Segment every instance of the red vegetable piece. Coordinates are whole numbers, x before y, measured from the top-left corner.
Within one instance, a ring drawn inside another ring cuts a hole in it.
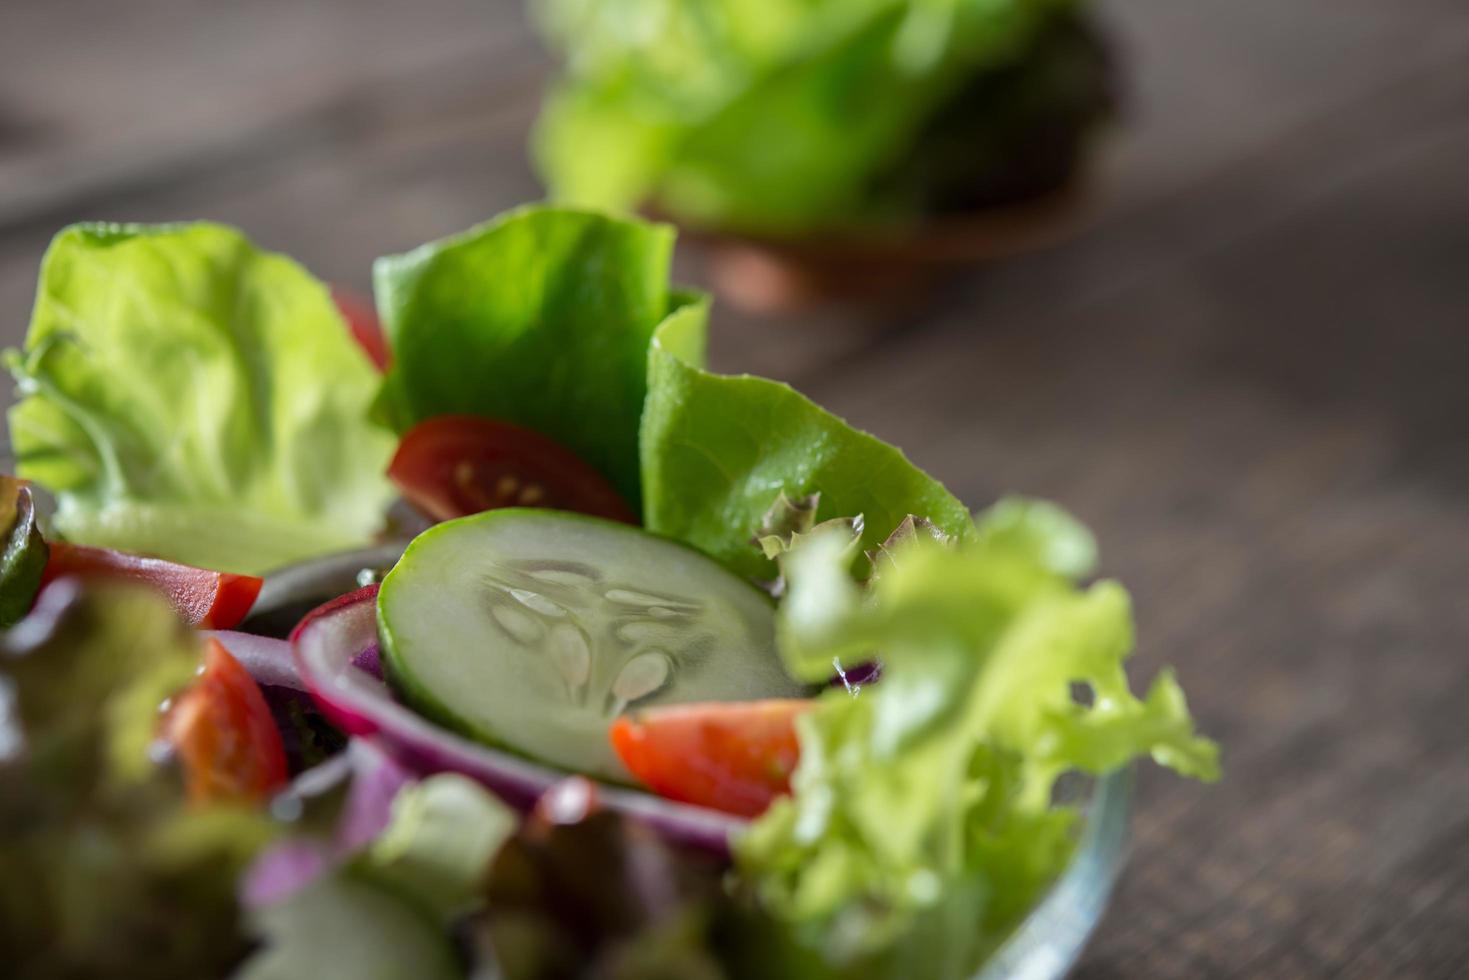
[[[282,738],[259,686],[237,660],[216,640],[207,644],[203,670],[193,684],[177,697],[165,721],[165,732],[183,766],[187,797],[195,805],[223,803],[252,804],[263,802],[286,785],[289,776]]]
[[[43,578],[43,585],[66,575],[98,575],[131,579],[143,582],[163,592],[181,617],[192,627],[229,630],[239,623],[249,611],[261,589],[264,580],[257,577],[218,572],[112,550],[56,542],[50,544],[49,556]]]
[[[674,800],[696,804],[747,817],[759,816],[776,797],[790,792],[790,778],[800,757],[795,722],[814,702],[803,699],[772,699],[760,701],[688,704],[653,708],[615,720],[610,731],[611,743],[628,769],[655,793]]]
[[[539,433],[504,422],[471,416],[446,415],[429,419],[412,428],[403,438],[387,473],[408,500],[434,519],[443,521],[506,506],[543,507],[564,510],[635,524],[638,519],[614,489],[601,475],[564,447]]]
[[[354,294],[340,287],[333,286],[331,290],[332,298],[346,321],[353,337],[379,371],[386,372],[391,364],[391,356],[381,324],[374,307]]]

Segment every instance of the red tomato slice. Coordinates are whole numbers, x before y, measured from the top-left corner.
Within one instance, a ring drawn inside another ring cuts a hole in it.
[[[609,733],[612,745],[628,769],[653,791],[664,797],[749,817],[760,815],[776,797],[790,792],[790,778],[800,758],[795,721],[814,704],[806,699],[772,699],[761,701],[687,704],[653,708],[615,720]]]
[[[356,341],[379,371],[387,371],[391,364],[391,356],[380,321],[373,306],[354,294],[342,288],[333,286],[331,290],[332,297]]]
[[[567,449],[541,434],[509,423],[472,416],[448,415],[431,418],[415,426],[403,437],[387,473],[408,500],[438,521],[508,506],[543,507],[570,511],[636,524],[637,518],[607,480]]]
[[[211,571],[154,558],[143,557],[113,550],[58,543],[50,543],[48,560],[43,577],[43,585],[54,579],[70,574],[118,577],[140,581],[162,591],[183,619],[192,627],[228,630],[238,624],[249,611],[262,587],[263,580],[256,577]]]
[[[283,741],[259,686],[240,664],[217,640],[207,644],[203,670],[195,682],[177,698],[165,721],[166,734],[183,766],[187,797],[195,805],[221,803],[259,803],[285,786],[289,777]]]

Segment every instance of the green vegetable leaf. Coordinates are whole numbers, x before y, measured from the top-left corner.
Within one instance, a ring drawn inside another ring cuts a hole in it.
[[[863,515],[862,548],[875,548],[909,514],[924,515],[949,534],[961,537],[974,533],[968,510],[943,486],[910,463],[898,449],[850,426],[782,383],[749,376],[723,376],[707,372],[686,352],[702,350],[707,311],[705,304],[691,304],[676,311],[657,329],[649,354],[647,406],[643,415],[641,444],[645,523],[649,530],[690,542],[738,572],[752,578],[769,578],[774,567],[751,543],[775,498],[783,492],[789,499],[820,493],[817,521],[843,516]]]
[[[396,980],[406,977],[442,980],[464,977],[443,927],[386,884],[359,867],[347,866],[320,878],[283,901],[257,912],[255,928],[266,944],[234,974],[235,980]]]
[[[392,439],[369,424],[366,413],[377,383],[374,370],[350,337],[326,289],[291,260],[255,249],[240,233],[217,224],[75,225],[57,235],[45,257],[25,350],[7,354],[24,398],[10,413],[11,437],[21,476],[38,481],[59,497],[55,526],[71,541],[147,553],[204,567],[256,574],[313,555],[365,544],[378,529],[392,492],[383,475]]]
[[[1072,580],[1084,578],[1094,572],[1097,562],[1097,545],[1094,537],[1088,528],[1059,506],[1048,501],[1028,498],[1005,497],[975,517],[980,538],[992,547],[1012,549],[1029,556],[1038,564]]]
[[[779,610],[779,639],[786,662],[800,676],[815,677],[830,659],[877,653],[885,664],[882,681],[855,698],[834,690],[797,723],[802,751],[790,798],[777,802],[737,843],[738,873],[772,911],[836,962],[911,955],[914,936],[959,908],[978,927],[964,961],[934,961],[934,976],[959,976],[1006,935],[1070,859],[1076,813],[1052,800],[1055,781],[1067,771],[1103,775],[1144,754],[1188,776],[1218,778],[1218,747],[1196,734],[1181,692],[1171,674],[1163,673],[1143,700],[1132,694],[1123,664],[1134,641],[1128,595],[1113,581],[1078,590],[1056,571],[1050,549],[1033,547],[1033,538],[983,534],[952,546],[917,533],[893,548],[893,559],[863,594],[852,580],[839,535],[812,535],[785,562],[790,594]]]
[[[13,478],[0,475],[0,629],[8,628],[25,615],[39,590],[48,555],[48,549],[39,529],[34,501],[29,488]]]
[[[391,823],[367,850],[365,860],[379,878],[388,880],[416,899],[418,904],[445,918],[471,904],[487,876],[492,858],[518,825],[515,813],[476,783],[458,774],[439,774],[402,789],[394,799]]]
[[[136,584],[60,582],[46,590],[36,611],[0,638],[0,948],[5,948],[7,975],[26,977],[220,976],[245,950],[244,938],[237,929],[236,875],[257,849],[271,839],[275,826],[262,814],[229,808],[185,809],[178,773],[154,755],[161,704],[192,679],[202,647],[198,635],[181,624],[164,598]]]
[[[647,348],[654,329],[676,301],[667,284],[674,231],[666,226],[615,219],[589,212],[527,207],[465,232],[395,257],[380,259],[375,268],[377,300],[394,357],[380,403],[389,421],[401,431],[432,415],[475,414],[520,424],[560,442],[605,475],[635,507],[639,498],[637,438],[647,385]]]
[[[200,664],[201,640],[152,589],[131,583],[97,582],[82,590],[76,584],[54,586],[34,615],[7,635],[0,647],[0,669],[15,688],[10,713],[30,766],[60,775],[79,789],[109,791],[147,781],[158,769],[149,752],[157,737],[160,706],[190,683]]]

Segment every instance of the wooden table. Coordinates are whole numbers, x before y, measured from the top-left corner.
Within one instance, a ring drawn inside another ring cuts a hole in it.
[[[1132,57],[1133,118],[1108,151],[1094,224],[1063,248],[968,273],[951,284],[888,306],[765,319],[718,312],[715,364],[779,377],[894,442],[976,504],[1008,490],[1060,498],[1099,530],[1109,570],[1133,587],[1140,621],[1139,677],[1175,663],[1205,728],[1224,742],[1227,780],[1209,789],[1147,771],[1142,781],[1130,868],[1079,973],[1085,978],[1469,976],[1469,301],[1469,5],[1460,0],[1118,0],[1107,12]],[[329,278],[365,288],[370,258],[450,232],[538,194],[521,149],[546,66],[515,6],[490,0],[261,0],[231,4],[183,0],[6,0],[0,12],[0,341],[20,340],[45,240],[68,220],[209,217],[235,222]]]

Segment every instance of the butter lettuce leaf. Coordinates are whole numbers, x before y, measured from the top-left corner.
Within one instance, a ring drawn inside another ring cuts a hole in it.
[[[380,528],[392,492],[383,475],[392,447],[391,437],[370,424],[367,412],[378,383],[367,357],[355,346],[325,287],[288,258],[258,250],[237,231],[214,223],[171,225],[76,225],[59,232],[45,256],[24,351],[6,354],[23,398],[10,412],[10,432],[20,475],[43,484],[59,499],[54,526],[72,541],[139,552],[210,568],[255,574],[315,555],[362,545]]]
[[[635,507],[639,497],[637,433],[647,387],[647,349],[654,330],[670,309],[669,268],[675,233],[667,226],[572,210],[528,207],[406,254],[377,260],[375,271],[377,302],[394,358],[379,405],[386,419],[400,431],[437,414],[470,414],[516,423],[555,439],[601,472]]]
[[[783,383],[746,375],[722,376],[701,368],[708,305],[699,301],[678,309],[657,329],[648,354],[648,399],[642,422],[641,445],[645,524],[649,530],[691,543],[739,573],[754,578],[770,578],[775,565],[751,544],[772,504],[782,492],[790,499],[820,494],[814,521],[860,514],[864,519],[861,548],[874,549],[910,514],[926,517],[949,535],[964,537],[975,533],[968,509],[939,483],[916,467],[896,448],[854,428]]]

